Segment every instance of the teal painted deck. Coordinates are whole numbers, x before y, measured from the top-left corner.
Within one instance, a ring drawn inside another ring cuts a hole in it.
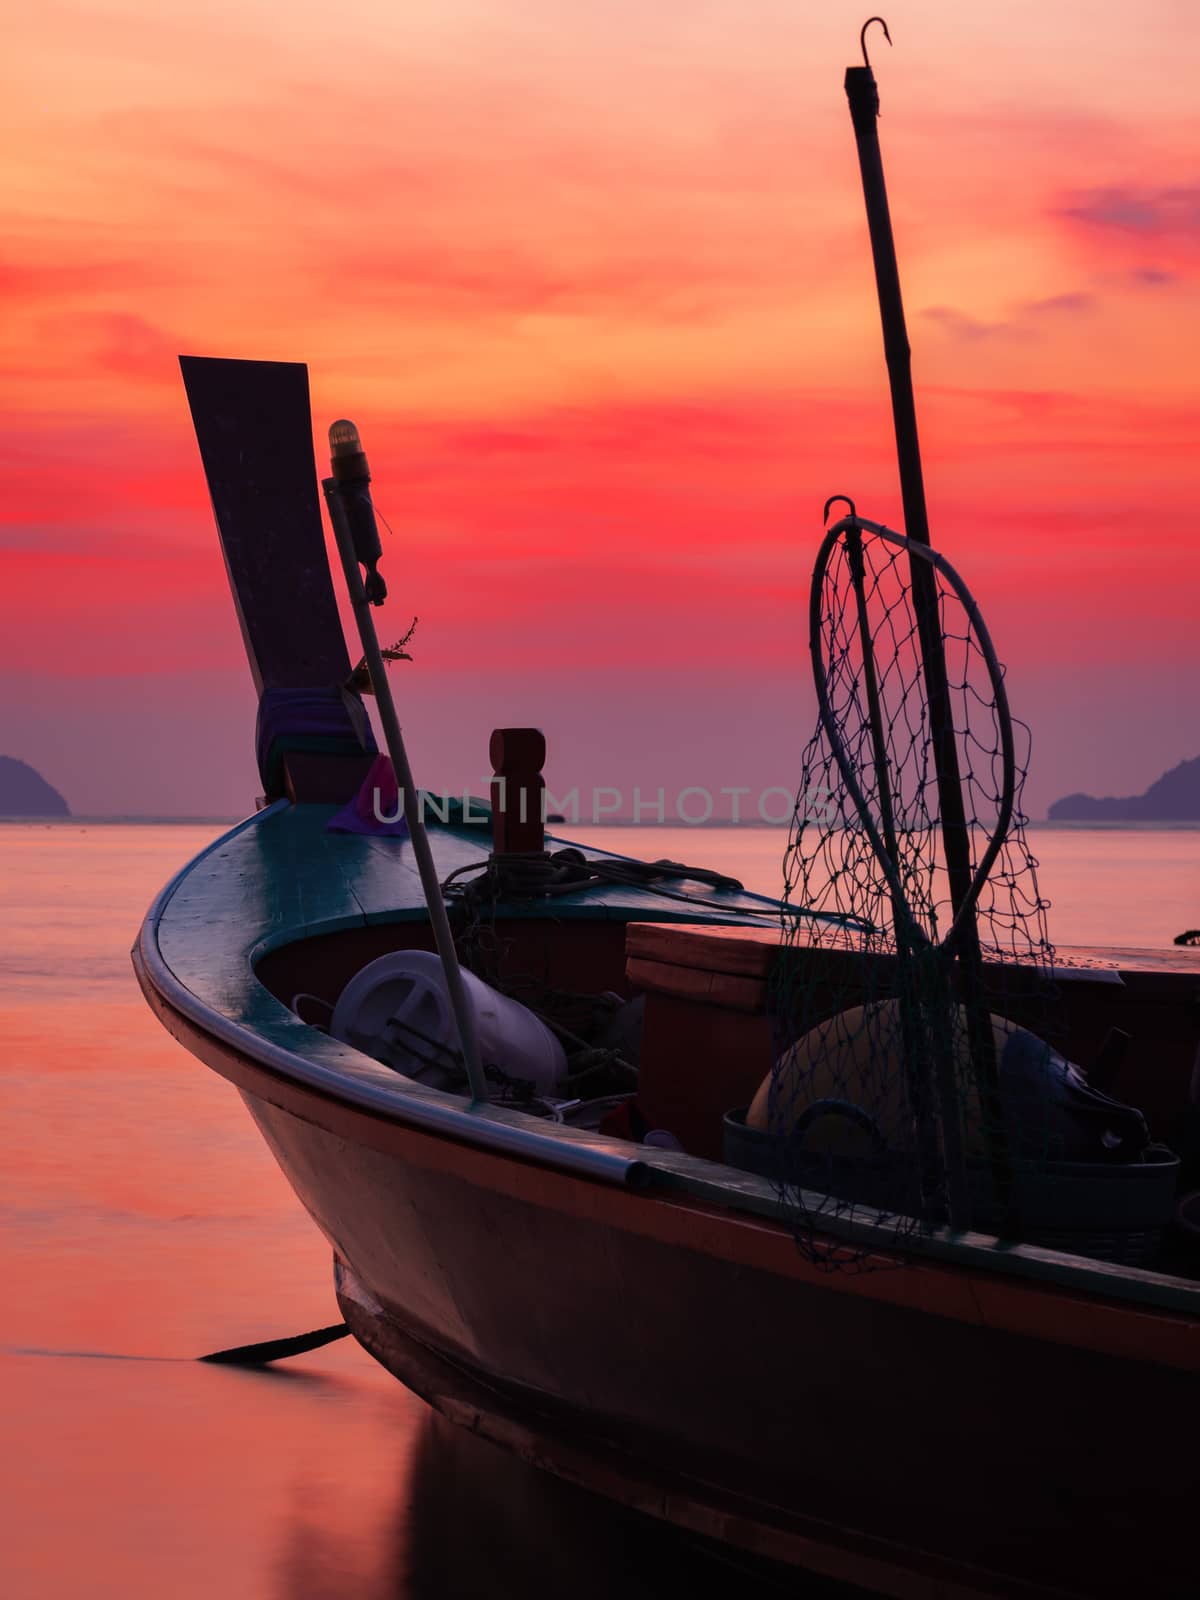
[[[188,865],[164,891],[149,919],[160,958],[172,976],[204,1011],[272,1046],[357,1082],[386,1087],[392,1094],[451,1099],[399,1077],[395,1072],[304,1023],[254,978],[254,962],[268,951],[306,937],[374,924],[426,918],[411,846],[407,841],[328,832],[326,826],[338,807],[278,803],[236,827]],[[672,890],[686,889],[695,898],[688,904],[636,887],[596,884],[546,902],[525,901],[498,908],[503,916],[598,920],[713,921],[761,924],[772,902],[762,897],[672,881]],[[434,826],[428,831],[440,877],[487,861],[491,830],[482,826]],[[547,837],[548,848],[559,848],[571,841]],[[587,849],[588,856],[620,860],[609,853]]]

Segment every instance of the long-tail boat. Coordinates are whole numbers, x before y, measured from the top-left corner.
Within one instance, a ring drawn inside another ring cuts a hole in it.
[[[638,1101],[646,1125],[674,1129],[684,1150],[661,1148],[417,1083],[300,1018],[293,997],[313,994],[332,1007],[353,976],[385,953],[432,948],[429,920],[406,842],[328,829],[371,765],[348,715],[340,736],[278,715],[346,682],[351,671],[327,564],[316,489],[306,371],[301,365],[192,359],[184,367],[226,561],[271,742],[260,752],[268,803],[181,870],[152,905],[133,952],[143,993],[170,1033],[236,1087],[293,1188],[333,1248],[338,1302],[358,1342],[434,1407],[532,1461],[637,1508],[751,1550],[897,1595],[1183,1593],[1195,1567],[1185,1455],[1200,1423],[1200,1284],[1193,1275],[1118,1264],[973,1233],[934,1232],[902,1270],[837,1273],[799,1251],[773,1181],[722,1163],[721,1111],[748,1101],[771,1066],[770,975],[783,947],[766,900],[699,882],[591,876],[552,898],[514,897],[491,908],[502,968],[561,992],[645,996]],[[1110,951],[1066,985],[1069,1055],[1090,1061],[1113,1026],[1132,1036],[1116,1088],[1170,1138],[1185,1111],[1200,1029],[1200,951]],[[492,829],[451,817],[429,831],[441,875],[487,866]],[[890,1258],[888,1229],[851,1214],[828,1219],[831,1239]]]
[[[728,1158],[728,1117],[778,1072],[780,974],[806,950],[802,907],[780,907],[716,875],[662,863],[643,864],[549,837],[512,799],[540,792],[542,752],[526,730],[501,730],[491,812],[428,812],[428,851],[449,899],[462,963],[542,1016],[574,1064],[574,1095],[517,1094],[495,1073],[488,1091],[399,1071],[387,1051],[356,1047],[336,1024],[339,1003],[372,964],[438,946],[412,843],[363,817],[360,800],[378,759],[359,690],[379,686],[350,663],[321,530],[306,369],[296,364],[183,358],[184,379],[259,703],[257,750],[264,792],[259,809],[181,870],[150,907],[133,955],[147,1002],[186,1049],[235,1085],[293,1189],[332,1247],[337,1301],[357,1342],[437,1411],[539,1466],[632,1508],[763,1557],[899,1597],[1177,1595],[1194,1591],[1197,1569],[1190,1456],[1200,1432],[1200,1260],[1185,1234],[1145,1227],[1106,1190],[1103,1216],[1083,1204],[1052,1234],[1007,1229],[1012,1213],[933,1211],[920,1231],[903,1236],[879,1205],[802,1206],[807,1234],[797,1232],[796,1186]],[[1192,1075],[1200,1056],[1200,951],[1060,951],[1061,1051],[1069,1062],[1103,1062],[1107,1089],[1142,1112],[1154,1136],[1196,1160]],[[862,953],[831,941],[822,956],[844,1006],[870,991]],[[636,1026],[636,1046],[596,1032],[596,1017]],[[993,1176],[1013,1154],[991,1150]],[[925,1130],[947,1126],[945,1101]],[[360,827],[337,824],[358,803]],[[872,525],[847,520],[851,542]]]

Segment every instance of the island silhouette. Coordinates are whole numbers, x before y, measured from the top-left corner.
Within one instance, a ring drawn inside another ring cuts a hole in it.
[[[65,817],[71,814],[66,799],[31,766],[22,760],[5,755],[0,755],[0,816],[13,817]]]
[[[1200,821],[1200,756],[1181,762],[1160,777],[1140,795],[1121,797],[1096,797],[1083,793],[1075,793],[1055,801],[1047,810],[1050,821],[1179,822]]]

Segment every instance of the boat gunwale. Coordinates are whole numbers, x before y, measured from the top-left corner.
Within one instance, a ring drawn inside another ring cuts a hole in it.
[[[533,1163],[569,1175],[637,1191],[647,1199],[688,1200],[738,1213],[791,1234],[792,1211],[770,1181],[700,1157],[640,1146],[637,1158],[622,1154],[623,1140],[545,1121],[505,1107],[472,1105],[463,1098],[423,1086],[303,1023],[275,1001],[296,1031],[336,1046],[350,1070],[340,1071],[291,1050],[205,1001],[175,974],[159,946],[159,929],[175,893],[201,862],[270,816],[293,810],[291,801],[279,800],[237,823],[184,865],[156,895],[141,926],[132,953],[139,982],[193,1027],[272,1077],[369,1116],[474,1147],[487,1154]],[[832,1243],[872,1251],[884,1259],[967,1268],[1174,1314],[1200,1316],[1200,1282],[1000,1239],[994,1235],[941,1229],[907,1240],[899,1252],[893,1228],[853,1209],[843,1214],[822,1216],[821,1231]],[[314,932],[400,920],[363,911],[354,921],[313,923]],[[247,945],[247,957],[293,941],[286,938]],[[816,1194],[801,1198],[815,1213],[823,1200]]]

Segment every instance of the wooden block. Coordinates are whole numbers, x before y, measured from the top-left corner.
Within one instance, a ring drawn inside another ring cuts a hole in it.
[[[376,759],[375,755],[367,752],[343,755],[300,751],[286,753],[283,764],[286,795],[293,803],[344,804],[356,795]]]
[[[765,978],[782,947],[780,929],[776,926],[761,928],[723,927],[699,924],[675,924],[631,923],[627,933],[627,953],[629,957],[703,969]]]
[[[544,735],[536,728],[502,728],[492,731],[490,753],[495,779],[491,787],[493,849],[498,854],[540,854],[544,849],[544,781],[541,774],[546,752]]]
[[[750,1013],[764,1013],[767,1003],[767,983],[761,979],[680,966],[633,957],[627,959],[626,976],[633,987],[657,994],[664,994],[710,1006]]]

